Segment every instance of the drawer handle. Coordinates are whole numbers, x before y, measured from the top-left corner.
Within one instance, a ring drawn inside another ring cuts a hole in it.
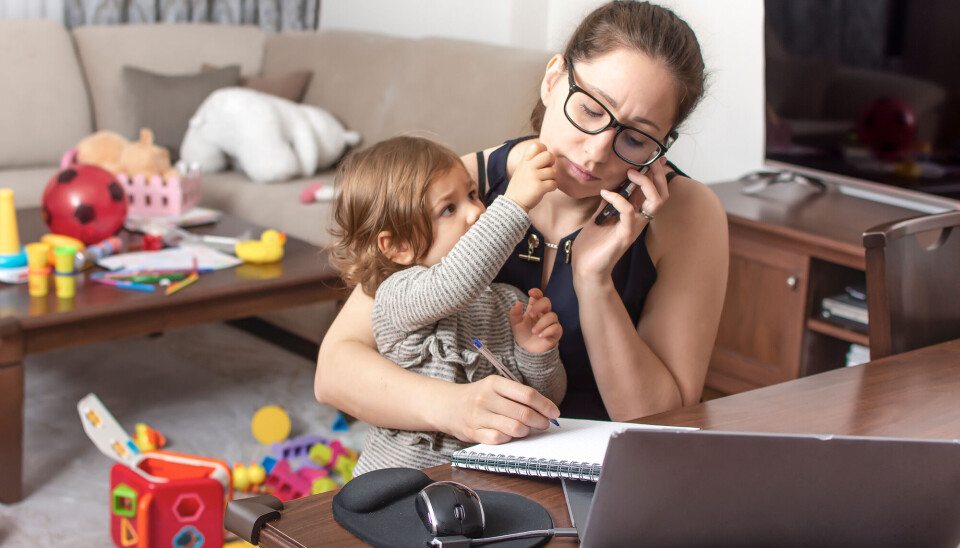
[[[786,283],[788,287],[795,290],[798,284],[798,277],[795,275],[791,275],[786,279]]]

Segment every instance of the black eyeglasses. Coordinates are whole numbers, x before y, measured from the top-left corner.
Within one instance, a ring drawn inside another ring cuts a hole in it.
[[[620,123],[604,105],[575,82],[572,62],[565,58],[564,62],[568,68],[569,93],[564,105],[565,116],[578,130],[591,135],[598,134],[612,127],[617,130],[613,143],[613,149],[617,156],[633,166],[641,167],[649,165],[664,155],[677,136],[675,130],[668,133],[667,144],[662,143],[646,132]]]

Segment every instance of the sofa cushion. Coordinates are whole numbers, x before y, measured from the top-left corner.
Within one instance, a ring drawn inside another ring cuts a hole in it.
[[[237,64],[226,67],[189,74],[179,75],[163,75],[133,67],[123,67],[123,76],[127,93],[131,100],[134,128],[150,128],[154,135],[154,144],[167,148],[170,153],[170,160],[175,163],[178,159],[180,147],[190,119],[204,100],[214,91],[223,88],[237,85],[240,78],[240,68]]]
[[[235,64],[240,65],[242,74],[254,75],[259,73],[263,55],[265,33],[255,26],[228,26],[212,24],[137,24],[112,26],[82,26],[73,31],[79,54],[89,87],[94,110],[96,129],[116,131],[132,139],[137,138],[139,128],[134,127],[132,102],[125,90],[122,75],[123,66],[131,66],[163,74],[182,74],[199,72],[204,63],[220,66]]]
[[[304,70],[269,77],[257,76],[245,77],[241,76],[238,85],[286,99],[297,103],[301,102],[309,82],[312,76],[312,72]],[[205,63],[202,68],[203,72],[219,68]]]
[[[531,132],[528,120],[535,103],[539,100],[539,84],[552,53],[511,48],[443,38],[425,38],[416,41],[409,47],[391,84],[387,116],[381,132],[386,135],[416,132],[438,140],[462,154],[498,145],[504,141]]]
[[[298,103],[302,101],[305,92],[313,72],[305,71],[296,71],[285,74],[268,77],[254,76],[241,78],[240,85],[251,89],[280,97]]]
[[[386,116],[391,115],[389,96],[394,90],[393,83],[398,76],[405,53],[414,41],[407,39],[374,34],[345,31],[330,31],[314,32],[298,31],[267,36],[262,75],[269,77],[300,70],[310,70],[314,75],[303,99],[304,103],[328,110],[349,128],[360,133],[365,143],[371,144],[390,136],[381,130]]]
[[[92,127],[89,99],[70,35],[60,23],[47,20],[2,20],[0,24],[0,99],[0,168],[5,168],[57,164],[63,153],[92,131]]]
[[[274,185],[264,185],[255,183],[239,172],[231,171],[203,175],[201,205],[224,211],[264,227],[284,231],[290,235],[319,246],[330,244],[332,239],[328,232],[332,211],[332,202],[301,203],[300,195],[309,185],[317,183],[332,184],[335,171],[329,170],[313,177],[289,181]]]

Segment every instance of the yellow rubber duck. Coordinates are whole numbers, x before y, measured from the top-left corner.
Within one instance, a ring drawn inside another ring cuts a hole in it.
[[[247,262],[259,264],[272,263],[279,261],[283,258],[283,246],[286,239],[285,233],[271,229],[267,229],[262,234],[260,240],[253,240],[235,243],[235,252],[237,257]]]

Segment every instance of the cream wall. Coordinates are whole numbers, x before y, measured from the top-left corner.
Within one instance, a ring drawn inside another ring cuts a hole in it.
[[[681,137],[669,157],[695,178],[708,183],[731,179],[763,165],[763,0],[660,0],[659,3],[676,11],[697,33],[710,76],[705,99],[682,129]],[[603,2],[599,0],[323,0],[319,25],[324,29],[349,29],[411,37],[442,36],[547,51],[559,51],[568,36],[586,13]]]

